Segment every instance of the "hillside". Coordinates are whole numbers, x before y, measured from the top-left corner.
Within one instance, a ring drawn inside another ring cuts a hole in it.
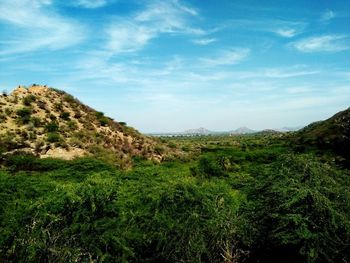
[[[10,94],[1,94],[0,99],[0,133],[1,137],[0,146],[0,152],[24,151],[32,153],[42,158],[47,157],[56,157],[66,159],[88,155],[103,155],[120,163],[128,163],[132,156],[138,156],[159,161],[163,159],[165,153],[169,153],[170,149],[151,138],[145,136],[122,122],[118,122],[83,104],[72,96],[64,92],[45,86],[34,85],[28,88],[20,86]]]
[[[257,131],[251,129],[247,127],[240,127],[234,130],[229,132],[230,134],[235,135],[250,134],[257,132]]]
[[[297,133],[297,141],[302,144],[315,146],[321,149],[325,149],[334,151],[334,152],[343,156],[348,159],[350,158],[350,107],[349,109],[339,112],[330,118],[326,120],[312,123],[301,130]]]

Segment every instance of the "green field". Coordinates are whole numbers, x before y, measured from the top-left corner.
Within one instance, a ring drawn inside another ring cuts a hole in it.
[[[326,151],[320,151],[295,145],[286,136],[274,135],[224,137],[223,136],[160,138],[167,146],[184,150],[189,154],[181,159],[167,160],[159,164],[138,158],[133,159],[133,168],[126,170],[117,169],[113,164],[91,158],[82,158],[69,161],[54,159],[38,159],[29,155],[9,155],[2,159],[2,168],[0,172],[0,262],[350,262],[350,193],[349,168],[342,158]]]

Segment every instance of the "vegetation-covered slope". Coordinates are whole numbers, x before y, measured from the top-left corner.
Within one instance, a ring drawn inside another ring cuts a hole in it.
[[[190,146],[200,140],[201,152],[196,160],[164,162],[156,165],[149,161],[139,161],[132,170],[119,170],[101,161],[91,158],[83,158],[67,161],[48,158],[39,160],[32,156],[9,155],[0,174],[0,262],[7,262],[270,262],[350,262],[350,211],[349,170],[337,168],[331,158],[318,157],[311,152],[307,154],[294,154],[282,138],[253,136],[245,137],[210,137],[203,138],[183,138]],[[173,142],[178,138],[169,138]]]
[[[90,154],[101,155],[108,155],[117,162],[124,163],[129,161],[131,156],[140,156],[148,159],[161,160],[165,153],[169,154],[170,150],[153,139],[145,136],[122,122],[117,122],[107,117],[101,112],[96,111],[83,104],[65,92],[43,86],[34,85],[28,88],[18,87],[9,95],[4,94],[0,96],[0,151],[5,152],[16,151],[20,150],[32,153],[41,157],[57,157],[67,159]]]
[[[350,107],[349,109],[339,112],[330,118],[326,120],[313,123],[307,126],[295,135],[297,136],[298,143],[304,145],[312,145],[322,149],[332,150],[336,153],[341,155],[350,160]]]
[[[0,174],[0,262],[227,262],[311,262],[350,262],[350,170],[337,164],[335,153],[305,146],[303,154],[292,146],[296,139],[288,134],[263,133],[243,136],[206,136],[162,138],[161,142],[174,149],[182,149],[193,153],[186,158],[167,160],[160,163],[135,157],[133,169],[118,169],[104,156],[80,157],[70,160],[43,158],[21,152],[2,156]],[[28,90],[25,96],[18,99],[13,115],[8,115],[2,124],[8,129],[12,124],[22,132],[33,126],[38,138],[47,139],[49,133],[56,133],[69,145],[72,132],[63,129],[69,120],[62,120],[57,111],[53,119],[42,116],[34,103],[39,96],[27,103]],[[103,116],[78,103],[82,116],[92,119],[91,137],[101,127],[113,127],[110,119],[106,125],[99,122]],[[316,124],[295,135],[315,137],[315,130],[321,130],[319,139],[326,134],[330,125],[323,126]],[[32,123],[34,117],[41,117],[46,126],[40,126],[41,134]],[[122,124],[114,123],[116,131],[131,136]],[[26,106],[32,111],[29,120],[19,113]],[[332,120],[333,126],[342,127],[343,113],[338,115],[338,121]],[[30,140],[25,137],[15,137],[24,140],[25,149],[31,150]],[[48,130],[54,120],[61,123],[58,130]],[[93,138],[87,145],[106,148]],[[86,132],[87,124],[77,119],[82,128]],[[60,98],[64,93],[48,90]],[[63,111],[69,111],[71,116],[70,108],[64,102]],[[56,149],[62,146],[45,143]],[[81,147],[90,154],[90,147]],[[50,107],[56,102],[46,102]],[[9,138],[1,143],[9,143]],[[11,105],[5,100],[4,105]],[[135,132],[135,137],[142,136]],[[111,151],[117,153],[117,148]]]

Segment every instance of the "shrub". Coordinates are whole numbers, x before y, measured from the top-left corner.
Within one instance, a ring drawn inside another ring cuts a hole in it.
[[[70,130],[76,130],[78,127],[77,122],[75,121],[68,121],[67,125]]]
[[[18,110],[17,111],[17,121],[21,124],[25,124],[29,123],[29,122],[31,118],[32,110],[29,108],[26,107],[22,108]]]
[[[218,161],[213,158],[205,156],[204,156],[199,159],[197,168],[198,170],[199,175],[206,177],[216,177],[227,176],[223,169],[218,163]]]
[[[67,94],[63,96],[63,100],[69,103],[71,103],[71,104],[76,102],[76,101],[72,95]]]
[[[40,109],[44,109],[45,111],[46,107],[46,103],[42,101],[37,101],[37,104]]]
[[[26,106],[30,106],[32,102],[34,102],[36,99],[35,95],[30,94],[23,98],[23,104]]]
[[[109,124],[110,120],[106,117],[105,117],[103,112],[95,112],[95,115],[101,126],[105,126]]]
[[[156,145],[154,149],[155,153],[160,154],[158,155],[162,155],[165,151],[164,147],[160,146],[161,145]]]
[[[57,111],[62,111],[63,109],[63,103],[61,102],[58,102],[54,103],[54,109]]]
[[[31,120],[32,124],[33,122],[34,127],[41,127],[42,125],[42,120],[38,117],[32,117]]]
[[[5,108],[5,110],[4,111],[7,116],[11,115],[13,111],[11,108]]]
[[[7,118],[5,115],[1,114],[0,115],[0,123],[5,122]]]
[[[168,145],[168,147],[173,149],[177,148],[177,145],[173,142],[169,142]]]
[[[61,137],[60,139],[60,135],[56,132],[49,132],[47,135],[47,141],[51,143],[55,143],[60,141]]]
[[[47,132],[57,132],[59,130],[59,126],[57,122],[56,121],[52,121],[46,125],[45,128]]]
[[[70,114],[71,113],[64,111],[60,113],[60,118],[64,120],[69,120],[70,118]]]

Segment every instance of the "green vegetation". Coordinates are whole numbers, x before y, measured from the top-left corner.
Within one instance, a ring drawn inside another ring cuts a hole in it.
[[[60,113],[60,118],[64,120],[70,120],[70,113],[65,111],[64,111]]]
[[[60,141],[60,137],[59,133],[55,132],[50,132],[48,133],[47,134],[47,141],[51,143],[59,142]]]
[[[107,124],[111,121],[106,117],[105,117],[103,112],[95,112],[95,117],[96,117],[98,121],[101,126],[104,126],[109,125]]]
[[[24,107],[18,110],[17,111],[17,122],[21,124],[26,124],[30,122],[31,118],[32,111],[31,109],[27,107]]]
[[[178,148],[187,148],[189,154],[187,159],[168,161],[158,164],[139,158],[134,158],[132,170],[121,170],[110,164],[105,157],[80,158],[70,161],[51,159],[39,159],[29,154],[18,153],[4,156],[0,173],[0,261],[11,262],[258,262],[348,262],[350,258],[350,195],[349,170],[335,162],[336,155],[309,149],[307,153],[300,153],[290,145],[288,137],[260,136],[169,138],[162,139],[165,143],[174,145]],[[50,129],[47,136],[52,136],[56,133]]]
[[[26,106],[30,106],[32,103],[33,102],[37,101],[36,100],[36,99],[35,95],[30,94],[23,98],[23,104]]]

